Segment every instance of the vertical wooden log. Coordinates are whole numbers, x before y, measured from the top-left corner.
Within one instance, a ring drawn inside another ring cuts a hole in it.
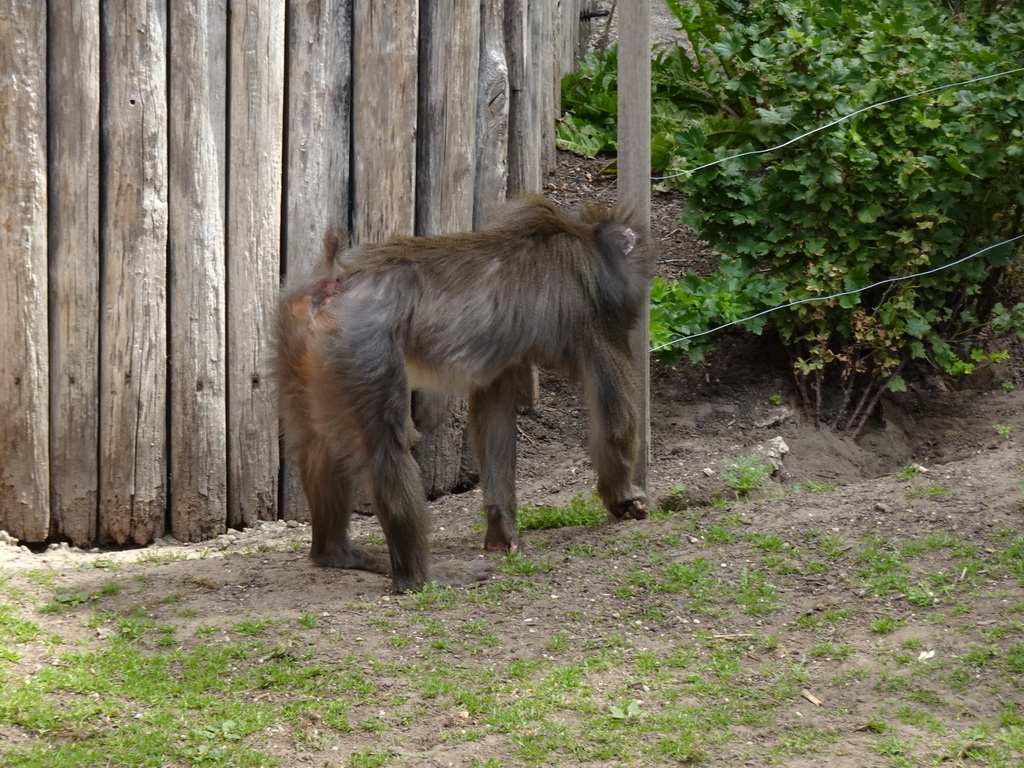
[[[199,541],[224,532],[227,514],[227,460],[225,278],[225,188],[226,0],[198,0],[170,5],[170,217],[169,221],[170,307],[170,459],[171,533],[181,541]]]
[[[425,0],[421,9],[419,70],[420,74],[417,150],[418,155],[416,200],[418,234],[430,236],[472,229],[476,170],[476,128],[480,46],[480,5],[459,0]],[[420,465],[427,495],[433,497],[467,484],[473,479],[463,471],[472,472],[465,434],[467,403],[464,397],[417,393],[413,399],[413,416],[422,438],[413,451]]]
[[[286,201],[285,272],[308,269],[322,257],[324,236],[328,229],[347,233],[349,229],[349,184],[352,29],[352,0],[318,0],[314,2],[291,0],[288,5],[288,53]],[[308,520],[309,513],[293,461],[288,461],[283,475],[282,518]]]
[[[474,206],[474,226],[479,228],[485,225],[488,212],[506,197],[508,185],[509,76],[505,48],[504,23],[504,0],[481,0],[479,80],[477,98],[477,163]]]
[[[536,91],[533,39],[531,35],[530,15],[532,6],[538,0],[505,0],[505,34],[510,96],[509,115],[508,150],[509,161],[508,184],[509,195],[525,192],[539,192],[541,185],[541,153],[539,123],[537,112],[538,102],[532,96]]]
[[[375,242],[400,234],[413,234],[415,225],[415,178],[416,152],[418,1],[414,0],[362,0],[354,5],[353,110],[353,237],[356,242]]]
[[[540,150],[538,174],[538,184],[542,185],[545,176],[555,165],[555,144],[554,129],[556,97],[556,74],[558,54],[554,38],[555,19],[555,4],[549,0],[532,0],[530,8],[530,34],[535,55],[533,59],[534,73],[532,80],[533,97],[536,101],[536,116]]]
[[[576,58],[576,52],[578,45],[581,24],[580,22],[583,0],[560,0],[556,12],[556,23],[555,40],[557,55],[556,69],[555,73],[560,85],[560,81],[562,74],[575,70]]]
[[[575,40],[575,47],[572,70],[575,71],[580,63],[589,51],[590,36],[593,31],[593,21],[588,16],[589,12],[597,10],[596,0],[578,0],[578,25]]]
[[[5,175],[0,190],[0,255],[4,269],[0,287],[0,424],[4,430],[0,447],[0,527],[21,540],[44,541],[49,531],[47,256],[46,95],[46,8],[44,3],[0,2],[0,167]]]
[[[105,88],[102,107],[103,145],[101,206],[102,260],[101,393],[100,404],[100,534],[109,542],[146,544],[163,533],[166,504],[166,361],[167,345],[166,314],[167,182],[166,7],[164,0],[103,0],[102,24]]]
[[[50,505],[52,534],[68,538],[75,547],[92,544],[97,536],[99,471],[98,460],[99,420],[99,100],[100,14],[97,6],[50,0],[48,11],[48,96],[50,113],[55,117],[49,121],[49,182],[50,444]]]
[[[618,166],[619,204],[633,211],[646,236],[650,235],[651,192],[650,177],[651,59],[650,32],[650,0],[625,0],[620,4],[618,96]],[[649,300],[642,303],[645,311],[633,335],[633,347],[641,381],[641,402],[640,407],[641,445],[640,458],[633,481],[646,491],[650,453],[650,405]]]
[[[265,379],[263,361],[280,282],[281,203],[282,197],[284,55],[284,4],[245,0],[232,2],[230,21],[229,144],[227,269],[228,279],[228,431],[229,525],[250,525],[260,519],[275,519],[277,512],[279,455],[276,401]]]
[[[467,4],[458,0],[424,0],[420,30],[420,74],[417,149],[417,234],[428,235],[465,231],[472,227],[474,185],[476,172],[476,125],[480,46],[480,9],[478,4]]]

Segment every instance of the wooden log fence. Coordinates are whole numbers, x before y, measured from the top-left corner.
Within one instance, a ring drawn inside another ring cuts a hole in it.
[[[558,78],[576,59],[587,0],[200,0],[182,4],[167,0],[0,0],[0,254],[5,268],[0,295],[0,527],[22,541],[144,545],[166,534],[194,542],[258,520],[306,517],[293,474],[281,469],[275,397],[263,365],[277,290],[284,273],[321,257],[323,234],[332,227],[363,243],[396,234],[433,234],[470,228],[509,193],[538,189],[552,156]],[[416,413],[426,426],[420,454],[427,489],[436,494],[468,481],[462,403],[422,399]]]

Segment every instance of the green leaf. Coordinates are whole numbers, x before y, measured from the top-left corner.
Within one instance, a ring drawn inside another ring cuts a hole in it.
[[[970,169],[962,163],[962,161],[954,154],[947,154],[945,157],[945,161],[948,166],[959,173],[966,175],[970,175],[971,173]]]
[[[875,221],[884,213],[884,209],[881,205],[876,203],[877,204],[871,204],[863,208],[857,216],[858,221],[865,223],[871,223]]]
[[[889,390],[896,393],[905,392],[907,391],[907,386],[905,381],[901,376],[897,375],[888,380],[886,385]]]
[[[908,316],[905,323],[905,331],[910,335],[919,339],[923,338],[931,327],[930,323],[920,317],[914,316]]]

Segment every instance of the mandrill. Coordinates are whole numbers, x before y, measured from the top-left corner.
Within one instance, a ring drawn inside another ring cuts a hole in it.
[[[597,491],[608,510],[616,519],[643,519],[647,514],[645,494],[632,483],[638,451],[638,377],[628,339],[640,315],[653,268],[629,216],[620,211],[587,206],[578,217],[567,216],[541,196],[514,199],[497,212],[495,226],[482,231],[444,236],[399,238],[338,252],[337,238],[328,238],[324,259],[312,276],[290,280],[281,295],[272,362],[280,396],[286,450],[297,459],[312,518],[312,560],[316,565],[390,573],[396,592],[422,588],[426,583],[459,584],[485,577],[489,563],[431,563],[428,545],[428,515],[418,467],[410,450],[417,437],[410,415],[410,389],[469,391],[469,425],[480,472],[487,523],[484,548],[514,552],[518,548],[515,489],[517,382],[524,367],[543,365],[581,384],[591,419],[590,453],[598,476]],[[355,548],[347,533],[356,483],[364,482],[387,542],[389,559]]]

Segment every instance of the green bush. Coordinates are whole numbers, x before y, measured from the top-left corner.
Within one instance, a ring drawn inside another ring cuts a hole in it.
[[[917,277],[908,276],[948,265],[975,251],[1021,233],[1024,196],[1024,80],[1020,73],[939,90],[872,109],[775,151],[759,152],[881,101],[1019,67],[1024,57],[1024,9],[1007,4],[1001,12],[950,17],[935,0],[795,0],[786,4],[764,0],[668,0],[695,52],[676,51],[655,57],[655,100],[669,92],[657,84],[669,61],[679,80],[671,93],[701,94],[703,99],[673,100],[674,111],[655,103],[653,163],[669,175],[744,152],[756,152],[661,181],[690,195],[683,219],[723,254],[718,273],[675,282],[657,281],[653,290],[652,341],[667,359],[702,356],[714,337],[670,344],[675,339],[776,307],[784,308],[743,324],[757,334],[771,328],[790,354],[803,403],[816,417],[842,429],[860,430],[884,389],[901,390],[907,363],[926,360],[947,374],[968,373],[1005,355],[992,346],[998,336],[1021,329],[1024,306],[1001,303],[1018,266],[1015,244],[994,248],[954,266]]]

